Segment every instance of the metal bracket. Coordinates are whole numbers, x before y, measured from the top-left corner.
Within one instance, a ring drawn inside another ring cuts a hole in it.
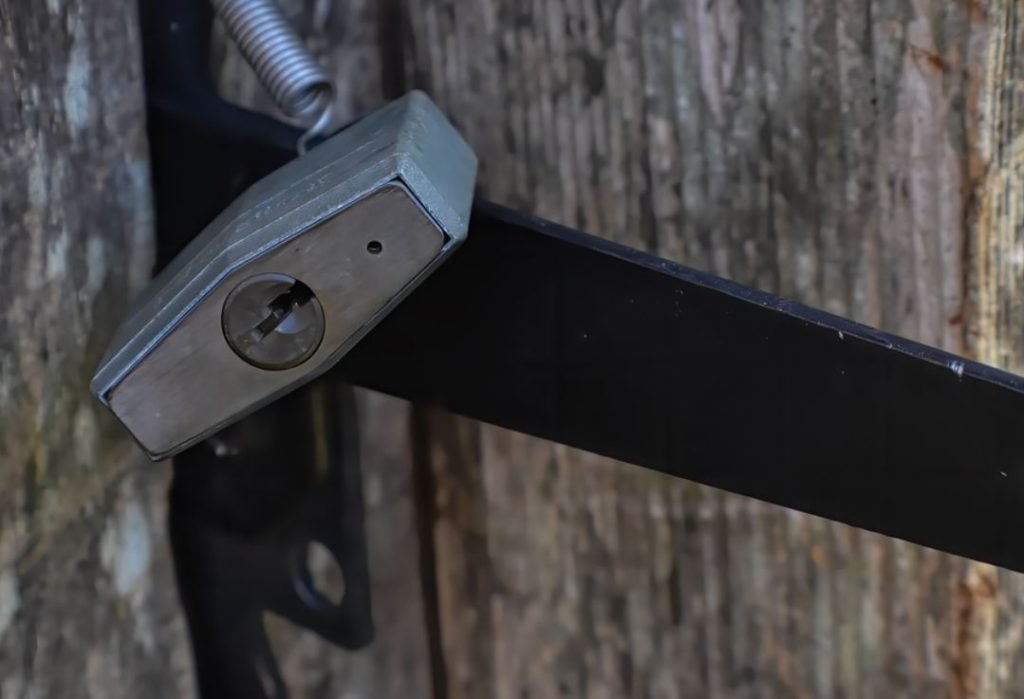
[[[307,385],[177,457],[170,499],[170,531],[180,595],[189,622],[200,694],[205,697],[287,697],[264,627],[264,612],[272,612],[343,648],[357,649],[371,641],[370,586],[367,563],[355,407],[351,388],[330,377]],[[316,543],[328,549],[342,571],[345,592],[337,605],[316,588],[307,565],[309,547]]]

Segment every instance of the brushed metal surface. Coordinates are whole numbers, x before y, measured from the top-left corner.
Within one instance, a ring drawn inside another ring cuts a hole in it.
[[[265,403],[280,392],[310,378],[333,363],[334,356],[351,338],[352,329],[365,326],[372,316],[428,265],[445,243],[445,237],[402,186],[388,184],[334,218],[232,274],[192,310],[187,322],[168,335],[135,370],[128,374],[110,393],[109,405],[145,450],[156,456],[169,454]],[[221,310],[226,297],[237,284],[251,275],[265,273],[286,274],[300,279],[312,289],[323,308],[326,321],[324,339],[312,357],[303,366],[271,372],[245,363],[230,347],[221,330]],[[367,245],[374,240],[383,246],[379,255],[368,252]]]

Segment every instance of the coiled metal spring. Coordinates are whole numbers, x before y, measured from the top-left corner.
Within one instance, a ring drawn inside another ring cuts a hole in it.
[[[245,58],[282,112],[306,126],[308,130],[299,142],[299,150],[304,151],[306,141],[326,130],[330,122],[334,91],[329,75],[306,47],[285,16],[275,0],[212,0],[214,7]]]

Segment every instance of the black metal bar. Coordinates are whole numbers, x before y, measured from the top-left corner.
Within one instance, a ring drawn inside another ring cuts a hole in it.
[[[364,538],[364,516],[358,459],[357,426],[351,388],[328,378],[290,395],[177,457],[170,499],[170,530],[180,594],[190,627],[201,696],[224,698],[285,697],[263,625],[264,612],[274,613],[344,648],[360,648],[371,640],[370,589]],[[317,589],[307,565],[308,547],[315,542],[325,547],[336,560],[344,578],[344,595],[336,605]],[[274,691],[268,691],[268,678],[273,678]]]
[[[1024,550],[1015,541],[1024,524],[1024,394],[1020,378],[517,212],[481,202],[476,210],[468,239],[459,252],[362,341],[337,369],[347,380],[415,401],[431,402],[464,415],[696,481],[1017,570],[1024,570]]]

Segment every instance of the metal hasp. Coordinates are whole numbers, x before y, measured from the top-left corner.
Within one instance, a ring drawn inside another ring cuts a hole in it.
[[[173,455],[329,369],[466,237],[477,162],[470,148],[425,94],[413,92],[377,111],[256,183],[231,204],[162,272],[120,328],[92,383],[93,393],[112,410],[152,458]],[[271,275],[293,280],[312,293],[300,304],[276,294],[269,296],[264,309],[243,307],[239,293],[252,302],[253,280]],[[313,303],[324,324],[310,333],[308,317]],[[293,342],[282,335],[304,330],[309,337]]]
[[[995,369],[534,217],[485,202],[476,203],[469,237],[457,255],[360,343],[332,372],[353,383],[680,477],[1024,572],[1024,549],[1018,537],[1024,529],[1024,379]]]
[[[351,389],[329,376],[314,381],[174,458],[175,475],[169,498],[169,527],[179,594],[189,624],[193,646],[197,687],[202,697],[222,699],[284,699],[287,695],[263,622],[267,611],[344,649],[358,649],[369,643],[373,635],[370,580],[366,550],[356,408]],[[323,546],[336,561],[345,590],[339,601],[318,588],[308,557],[313,545]]]

